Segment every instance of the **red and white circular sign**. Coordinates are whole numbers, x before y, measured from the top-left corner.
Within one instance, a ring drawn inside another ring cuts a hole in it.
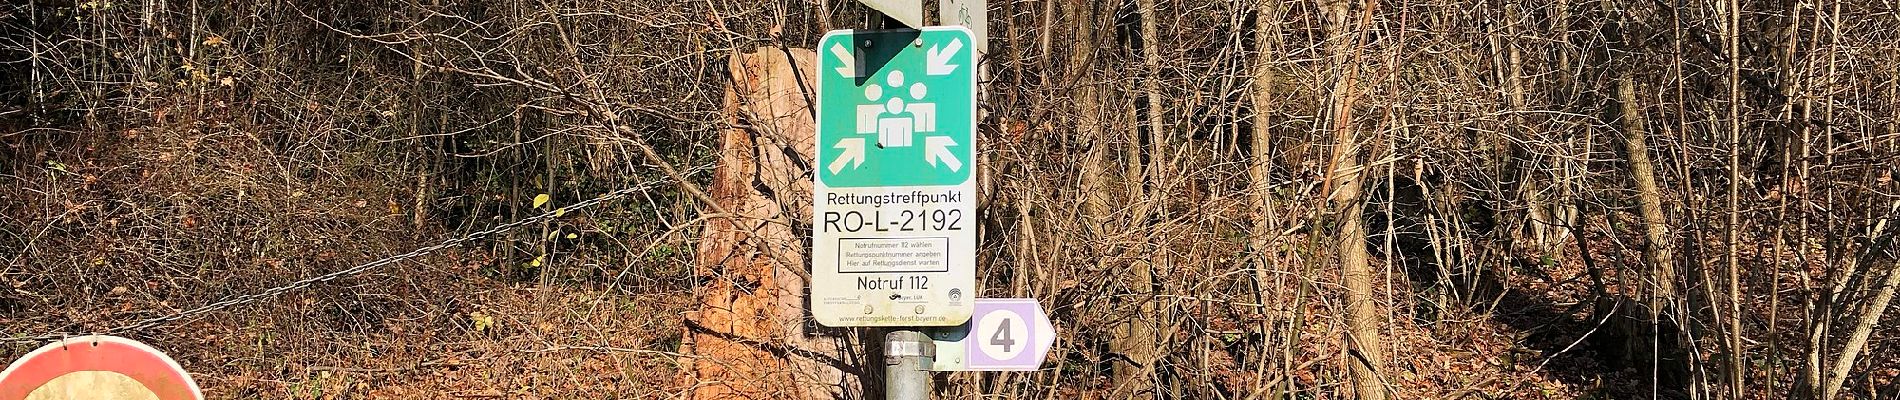
[[[120,337],[99,335],[72,338],[50,344],[29,353],[0,372],[0,400],[100,399],[106,400],[202,400],[203,396],[195,381],[173,360],[159,351],[141,343]]]

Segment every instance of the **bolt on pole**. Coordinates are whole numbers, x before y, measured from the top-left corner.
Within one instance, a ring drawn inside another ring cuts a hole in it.
[[[928,335],[913,328],[901,328],[886,333],[884,347],[885,364],[884,379],[886,400],[924,400],[930,398],[932,380],[931,373],[936,354],[935,344]]]

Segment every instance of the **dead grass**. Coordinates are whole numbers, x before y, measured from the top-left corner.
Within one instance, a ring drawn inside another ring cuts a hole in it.
[[[680,330],[678,314],[687,308],[689,297],[681,293],[628,296],[591,290],[566,288],[542,289],[503,286],[486,288],[465,297],[476,311],[443,316],[443,324],[394,323],[381,333],[341,334],[310,341],[316,348],[287,343],[249,347],[271,333],[289,330],[270,326],[295,321],[254,321],[250,328],[218,333],[194,349],[178,352],[205,367],[198,376],[211,398],[296,398],[300,399],[493,397],[535,399],[669,397],[674,391],[675,357],[672,353]],[[469,314],[492,316],[494,324],[477,330]],[[325,347],[325,352],[298,351]]]
[[[407,251],[454,235],[452,228],[412,223],[413,186],[378,148],[323,135],[270,132],[278,127],[223,120],[233,110],[167,107],[150,119],[80,135],[19,138],[0,176],[13,184],[0,185],[0,274],[0,335],[97,332]],[[387,267],[370,273],[148,331],[122,333],[167,351],[198,378],[209,398],[347,399],[352,398],[653,398],[673,394],[680,315],[688,306],[690,291],[676,279],[684,252],[674,248],[658,253],[640,251],[661,237],[609,208],[571,217],[559,224]],[[0,358],[10,359],[39,346],[35,342],[0,345]],[[490,197],[482,209],[503,208],[515,199]],[[470,224],[500,223],[492,214]],[[532,257],[543,257],[543,266],[526,267]]]

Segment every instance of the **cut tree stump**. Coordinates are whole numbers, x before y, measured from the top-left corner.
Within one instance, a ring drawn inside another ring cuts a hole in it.
[[[808,224],[812,185],[809,166],[814,155],[815,127],[810,102],[814,97],[813,51],[763,47],[754,52],[734,55],[728,68],[733,82],[726,95],[726,116],[732,126],[721,133],[720,161],[710,186],[710,196],[738,218],[712,217],[707,220],[697,247],[695,269],[699,309],[686,314],[681,347],[681,384],[691,399],[824,399],[857,398],[863,395],[859,384],[862,358],[846,336],[817,336],[805,310],[807,254],[802,236],[792,227]],[[785,266],[781,259],[800,264]]]

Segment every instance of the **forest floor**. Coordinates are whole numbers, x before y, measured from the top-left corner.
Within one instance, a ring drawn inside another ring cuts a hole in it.
[[[384,267],[376,271],[127,336],[167,351],[199,379],[209,398],[336,399],[377,398],[432,399],[483,398],[556,399],[677,397],[686,383],[676,381],[682,314],[694,307],[689,252],[676,248],[658,256],[636,251],[659,227],[610,229],[636,225],[590,212],[572,221]],[[20,184],[0,186],[0,229],[31,240],[16,252],[0,248],[0,260],[11,260],[0,277],[14,291],[0,294],[0,326],[6,335],[98,331],[400,253],[447,238],[451,228],[412,222],[410,182],[385,175],[375,157],[338,151],[316,157],[340,165],[304,166],[312,158],[295,143],[274,143],[241,121],[179,117],[168,122],[162,110],[146,126],[14,146],[4,176]],[[1574,247],[1539,272],[1506,275],[1488,308],[1418,311],[1428,296],[1410,291],[1404,270],[1373,266],[1388,273],[1381,295],[1395,309],[1388,333],[1392,386],[1406,398],[1548,399],[1625,398],[1647,394],[1640,371],[1608,369],[1582,337],[1592,330],[1587,279]],[[956,374],[954,393],[995,393],[1006,383],[1053,382],[1060,397],[1109,398],[1115,382],[1087,358],[1060,358],[1032,379],[993,379],[1006,373]],[[1295,384],[1322,399],[1337,391],[1338,305],[1311,300]],[[1263,379],[1244,366],[1180,366],[1181,370],[1240,398]],[[501,222],[499,209],[530,201],[525,197],[462,195],[465,209],[490,212],[457,229],[482,228]],[[1079,337],[1068,321],[1056,321],[1063,333],[1054,354],[1087,354],[1095,338]],[[1245,327],[1259,322],[1201,312],[1186,307],[1181,319],[1208,326]],[[1597,237],[1587,243],[1604,263],[1636,259],[1634,251]],[[0,357],[12,359],[38,345],[11,342],[0,347]],[[1219,360],[1261,359],[1230,343]],[[1076,309],[1054,297],[1045,305],[1058,316]],[[1273,303],[1292,304],[1295,293],[1279,293]],[[611,249],[588,255],[573,248]]]
[[[338,399],[364,398],[381,399],[502,398],[519,399],[666,398],[678,393],[675,374],[681,313],[690,307],[690,292],[628,295],[595,289],[521,287],[533,285],[494,285],[463,294],[473,310],[446,317],[447,324],[386,320],[381,331],[288,340],[276,336],[289,329],[270,329],[274,325],[296,322],[269,318],[228,325],[201,322],[175,327],[200,339],[169,348],[173,355],[185,360],[209,398]]]
[[[427,399],[506,398],[514,399],[673,398],[684,389],[676,377],[682,314],[694,306],[691,288],[681,285],[588,282],[548,284],[492,278],[481,273],[489,256],[476,251],[459,250],[360,278],[353,278],[132,336],[171,353],[198,379],[208,398],[335,399]],[[1577,341],[1591,327],[1580,308],[1559,304],[1576,301],[1577,276],[1515,276],[1528,290],[1510,290],[1491,315],[1446,310],[1436,322],[1395,321],[1387,338],[1394,358],[1393,385],[1406,393],[1431,394],[1420,398],[1526,399],[1623,398],[1643,393],[1638,371],[1611,372],[1595,362],[1592,347]],[[1059,365],[1035,375],[1063,374],[1054,393],[1088,399],[1109,398],[1114,382],[1087,366]],[[116,308],[124,315],[143,310],[189,307],[203,300],[155,293],[149,296],[122,295]],[[1339,338],[1328,334],[1324,307],[1317,304],[1309,327],[1308,354],[1336,354]],[[1202,371],[1229,378],[1223,381],[1240,391],[1254,382],[1246,370]],[[45,319],[0,317],[0,323],[20,329],[51,329]],[[1326,392],[1323,372],[1295,377],[1304,386]],[[17,345],[0,350],[0,356],[15,357],[31,348]],[[59,314],[87,313],[74,306]],[[1068,346],[1074,338],[1066,333],[1059,345]],[[1210,320],[1214,316],[1187,316],[1195,320]]]
[[[634,259],[600,263],[652,270],[630,274],[601,267],[588,258],[552,259],[539,271],[561,271],[577,279],[503,273],[530,261],[489,254],[495,246],[479,245],[389,266],[377,271],[128,336],[169,352],[197,378],[209,398],[333,399],[582,398],[672,398],[683,391],[677,376],[682,315],[694,306],[692,287],[683,274]],[[390,255],[435,242],[448,234],[419,232],[374,203],[400,204],[375,194],[322,198],[324,187],[300,187],[311,194],[288,209],[342,203],[305,216],[228,204],[250,212],[226,213],[183,206],[160,210],[157,217],[120,215],[118,211],[80,208],[77,218],[38,220],[67,225],[142,218],[179,233],[177,241],[153,240],[154,233],[110,224],[54,233],[28,254],[71,254],[33,261],[50,273],[5,275],[16,291],[0,301],[0,324],[10,333],[96,331]],[[1581,266],[1561,266],[1544,275],[1513,275],[1491,313],[1442,309],[1429,323],[1396,311],[1389,331],[1395,389],[1432,398],[1553,399],[1636,396],[1643,388],[1637,371],[1607,371],[1577,339],[1589,331]],[[113,177],[111,158],[125,156],[104,146],[80,146],[89,151],[45,153],[27,163],[26,183],[2,193],[15,199],[12,216],[61,210],[45,204],[91,204],[139,200],[143,184],[167,181],[181,193],[230,191],[228,176],[198,172],[188,162],[222,169],[254,155],[237,152],[195,158],[146,153],[117,163],[139,165],[133,180],[93,182],[75,190],[64,174]],[[243,266],[220,274],[179,271],[161,253],[211,258],[262,232],[251,229],[273,219],[352,222],[289,233],[306,243],[269,256],[226,253],[219,265]],[[1323,399],[1337,380],[1324,358],[1341,348],[1328,305],[1311,301],[1302,362],[1318,359],[1293,379]],[[1069,358],[1023,382],[1056,382],[1056,393],[1077,398],[1109,398],[1115,382],[1086,359]],[[1239,394],[1260,381],[1248,369],[1218,366],[1182,370],[1212,376]],[[1005,380],[973,379],[966,373],[958,393],[992,393]],[[95,278],[62,275],[66,264],[103,268]],[[15,343],[0,348],[0,357],[14,358],[37,346]],[[1405,299],[1419,296],[1397,283],[1388,298]],[[1186,320],[1254,324],[1189,313]],[[1065,331],[1058,346],[1090,342]],[[118,261],[143,266],[126,271],[110,270]],[[253,193],[290,192],[289,188],[253,188]],[[681,254],[655,263],[682,264]],[[1056,354],[1078,354],[1089,350],[1071,347]],[[1050,304],[1057,315],[1069,305]],[[1283,293],[1280,302],[1292,303],[1292,293]],[[251,198],[250,202],[294,200]],[[135,274],[173,275],[164,279]]]

